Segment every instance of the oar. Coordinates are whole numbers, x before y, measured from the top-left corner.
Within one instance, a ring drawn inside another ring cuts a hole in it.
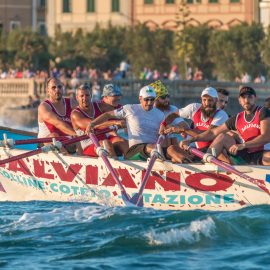
[[[55,149],[55,146],[51,144],[51,145],[44,146],[38,149],[34,150],[21,154],[1,160],[0,161],[0,165],[21,159],[35,155],[39,154],[43,152],[45,152],[44,153],[49,151]],[[66,140],[59,144],[57,147],[62,146],[64,146],[81,141],[82,140],[88,139],[88,137],[87,135],[84,135],[77,137]]]
[[[47,145],[35,150],[34,150],[15,156],[0,160],[0,165],[28,157],[39,154],[43,152],[45,152],[44,153],[49,151],[55,149],[55,145]],[[59,142],[58,146],[57,144],[57,148],[62,148],[60,147],[65,146],[71,144],[76,143],[80,141],[85,140],[89,138],[89,136],[85,134],[86,135],[79,136],[74,138],[68,139],[62,142]],[[109,131],[114,130],[117,128],[114,126],[101,130],[97,131],[98,135],[105,133],[106,133]]]
[[[264,191],[270,195],[270,191],[268,189],[262,182],[262,180],[259,180],[251,177],[243,173],[236,169],[232,166],[219,160],[212,155],[208,153],[204,153],[199,150],[195,148],[189,147],[188,150],[193,154],[198,157],[202,159],[206,162],[212,163],[218,166],[226,171],[234,174],[256,185]]]
[[[162,135],[160,135],[158,139],[155,147],[151,152],[151,157],[147,168],[143,179],[138,193],[134,194],[130,200],[131,203],[137,206],[143,207],[143,195],[142,197],[143,192],[148,180],[152,169],[157,158],[160,157],[160,152],[159,154],[158,149],[160,149],[162,143],[165,137]]]
[[[55,140],[58,141],[62,141],[72,138],[69,136],[58,136],[56,137],[51,137],[39,138],[27,139],[21,140],[7,139],[0,141],[0,146],[11,146],[9,147],[20,145],[32,144],[45,143],[49,143]],[[117,126],[113,126],[100,130],[99,129],[95,130],[95,134],[98,135],[99,135],[115,130],[119,129],[118,128]]]
[[[124,203],[128,205],[130,201],[130,196],[127,194],[123,185],[119,179],[115,171],[107,157],[107,152],[101,147],[97,138],[94,133],[90,133],[89,136],[96,148],[96,153],[97,151],[98,156],[100,156],[108,169],[112,176],[119,188],[121,192]]]

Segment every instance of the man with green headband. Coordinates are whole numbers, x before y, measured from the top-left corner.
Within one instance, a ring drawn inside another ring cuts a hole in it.
[[[175,106],[170,104],[170,96],[168,90],[164,84],[159,80],[156,81],[150,84],[154,89],[156,94],[156,97],[154,106],[165,114],[166,118],[169,114],[178,112],[180,110]],[[187,129],[189,128],[187,123],[186,123],[182,117],[177,117],[171,124],[171,126],[176,126],[182,128]],[[169,137],[167,141],[168,145],[174,144],[175,146],[178,142],[177,137],[178,135],[174,134],[170,134]]]

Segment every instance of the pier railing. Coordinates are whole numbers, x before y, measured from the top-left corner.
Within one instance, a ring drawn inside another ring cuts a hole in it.
[[[166,80],[164,82],[168,88],[171,98],[172,103],[180,107],[184,106],[191,102],[200,101],[200,93],[205,87],[210,86],[217,88],[226,88],[230,93],[230,109],[232,113],[234,110],[234,106],[238,107],[238,99],[239,88],[243,84],[232,82],[202,81],[186,81],[180,80],[174,81]],[[26,98],[30,95],[38,94],[43,100],[46,96],[46,81],[42,79],[0,79],[0,96],[3,98]],[[110,81],[99,80],[98,83],[101,90],[104,84],[109,83],[114,83],[121,87],[123,95],[122,99],[123,103],[134,103],[138,102],[138,94],[141,87],[150,83],[152,81],[142,80],[124,80]],[[249,83],[248,85],[253,87],[257,92],[260,104],[265,98],[270,97],[270,84],[259,84]],[[74,82],[67,80],[64,82],[66,93],[74,91],[79,84],[90,81],[80,80],[74,87]]]

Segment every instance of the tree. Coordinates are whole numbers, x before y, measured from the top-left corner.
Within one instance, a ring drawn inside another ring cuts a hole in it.
[[[48,69],[49,60],[48,43],[48,38],[44,36],[39,35],[38,33],[27,30],[13,30],[8,35],[6,44],[7,46],[7,50],[9,54],[9,61],[13,62],[15,67],[21,69],[25,68],[40,69]]]
[[[245,23],[235,26],[226,31],[216,31],[211,37],[209,48],[209,51],[211,55],[211,59],[215,64],[215,74],[221,79],[234,80],[236,76],[240,76],[246,72],[253,77],[257,76],[263,69],[263,63],[261,57],[260,48],[264,38],[264,32],[262,26],[259,24],[254,23],[251,25]]]

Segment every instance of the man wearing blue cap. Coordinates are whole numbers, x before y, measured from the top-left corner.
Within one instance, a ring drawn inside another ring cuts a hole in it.
[[[107,84],[103,86],[102,98],[98,105],[101,112],[101,113],[105,113],[114,110],[121,108],[123,107],[120,103],[120,102],[122,95],[120,87],[114,84]],[[108,133],[107,139],[112,143],[116,151],[119,156],[126,153],[128,149],[128,142],[123,137],[119,136],[118,136],[117,132],[111,131],[113,132]],[[111,121],[109,120],[114,120],[117,118],[113,117],[107,120]]]

